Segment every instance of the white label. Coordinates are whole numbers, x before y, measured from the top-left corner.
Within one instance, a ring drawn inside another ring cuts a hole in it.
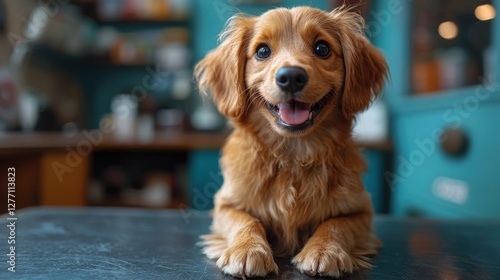
[[[434,180],[433,185],[433,195],[439,198],[453,203],[462,205],[467,201],[468,197],[469,189],[468,184],[464,181],[449,178],[441,177]]]

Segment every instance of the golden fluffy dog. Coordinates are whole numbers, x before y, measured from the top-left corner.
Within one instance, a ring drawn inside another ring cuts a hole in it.
[[[364,23],[362,17],[346,8],[337,9],[329,13],[308,7],[297,7],[290,9],[279,8],[269,11],[258,17],[235,16],[229,21],[226,29],[221,35],[221,44],[196,66],[195,73],[201,91],[210,93],[220,112],[229,118],[235,127],[226,143],[220,160],[225,182],[216,195],[211,235],[203,236],[204,253],[210,258],[217,260],[216,265],[228,274],[239,277],[263,276],[279,270],[272,256],[293,257],[292,262],[300,271],[310,275],[335,276],[361,268],[370,268],[369,256],[374,255],[381,244],[373,234],[372,223],[373,209],[369,195],[365,190],[361,177],[366,166],[351,137],[351,130],[356,113],[366,109],[385,83],[388,69],[384,58],[363,35]]]

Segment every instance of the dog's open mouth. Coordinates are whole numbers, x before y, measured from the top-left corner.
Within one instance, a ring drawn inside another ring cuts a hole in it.
[[[285,130],[294,132],[306,129],[314,124],[314,119],[321,111],[333,93],[329,93],[316,103],[305,103],[294,100],[285,101],[275,105],[265,102],[265,105],[272,115],[276,117],[276,124],[281,128]]]

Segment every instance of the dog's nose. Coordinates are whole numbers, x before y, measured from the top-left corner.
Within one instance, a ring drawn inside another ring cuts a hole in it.
[[[307,73],[303,68],[299,67],[283,67],[278,70],[275,78],[276,80],[276,84],[284,91],[292,94],[303,89],[308,81],[308,77]]]

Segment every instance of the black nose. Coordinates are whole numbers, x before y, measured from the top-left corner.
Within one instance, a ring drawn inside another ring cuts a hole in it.
[[[283,67],[278,70],[275,78],[276,80],[276,84],[284,91],[292,94],[303,89],[308,81],[308,77],[307,73],[303,68],[299,67]]]

